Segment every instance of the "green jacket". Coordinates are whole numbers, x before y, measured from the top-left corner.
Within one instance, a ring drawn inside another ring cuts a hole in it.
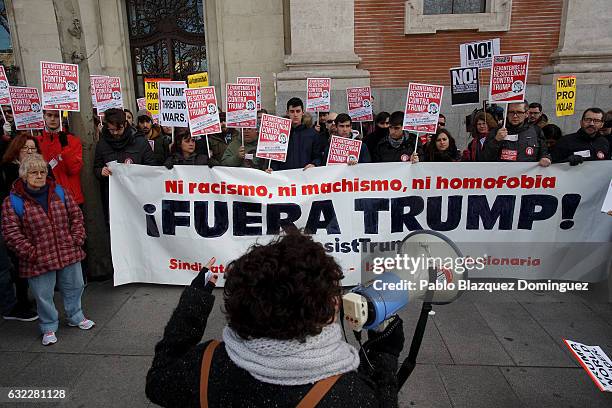
[[[220,165],[232,167],[241,167],[254,168],[262,170],[265,164],[265,160],[255,157],[257,146],[257,139],[256,139],[250,143],[245,143],[245,151],[246,155],[253,154],[252,159],[244,159],[240,159],[238,155],[239,150],[242,144],[241,138],[239,137],[233,139],[226,149]]]
[[[209,165],[217,166],[221,164],[223,156],[226,150],[230,143],[226,143],[225,137],[220,133],[216,134],[212,134],[208,135],[208,139],[209,147],[212,152],[212,156],[209,161]],[[240,143],[240,133],[235,129],[231,129],[231,141],[238,140]]]

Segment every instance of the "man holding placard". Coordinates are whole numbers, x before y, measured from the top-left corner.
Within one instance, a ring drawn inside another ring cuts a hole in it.
[[[275,171],[302,168],[305,170],[309,168],[321,165],[321,156],[322,150],[320,144],[320,137],[313,128],[307,128],[302,122],[304,111],[303,101],[301,99],[294,97],[287,102],[287,114],[291,120],[291,130],[288,144],[286,162],[272,161],[271,168]]]
[[[545,137],[541,129],[537,126],[529,124],[527,121],[528,103],[525,102],[509,103],[507,107],[507,119],[505,127],[500,128],[497,132],[486,140],[479,160],[490,162],[496,161],[519,162],[536,162],[543,167],[548,167],[552,162],[547,146]]]
[[[389,135],[384,139],[379,142],[373,154],[374,162],[404,162],[419,163],[419,156],[424,157],[423,147],[419,138],[413,133],[408,133],[403,130],[404,118],[404,112],[400,111],[396,111],[389,117]]]
[[[326,149],[324,155],[327,165],[334,164],[341,164],[345,163],[349,165],[354,165],[358,163],[371,163],[371,158],[367,146],[360,140],[354,140],[352,132],[352,119],[347,113],[341,113],[336,117],[335,122],[338,136],[331,136],[330,144]]]
[[[84,197],[82,192],[80,176],[83,165],[82,150],[81,141],[75,136],[63,130],[60,125],[61,118],[58,110],[43,110],[43,118],[45,123],[45,127],[39,140],[39,146],[44,159],[47,161],[57,182],[69,191],[76,203],[80,205],[84,203]]]

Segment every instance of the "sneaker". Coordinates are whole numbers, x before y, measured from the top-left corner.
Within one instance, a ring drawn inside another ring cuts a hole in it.
[[[30,309],[20,308],[15,305],[9,313],[1,315],[4,320],[8,320],[29,321],[34,321],[38,319],[38,314]]]
[[[57,338],[55,334],[55,332],[48,332],[44,334],[42,340],[42,345],[45,346],[51,345],[56,343],[57,342]]]
[[[68,326],[75,327],[79,326],[78,327],[83,330],[88,330],[92,328],[95,324],[95,322],[86,318],[78,324],[79,325],[68,322]]]

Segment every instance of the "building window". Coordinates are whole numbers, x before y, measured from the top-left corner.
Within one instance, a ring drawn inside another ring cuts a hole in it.
[[[486,0],[424,0],[423,5],[423,15],[449,14],[459,14],[482,13],[486,12]]]
[[[203,0],[126,0],[127,7],[130,41],[130,46],[137,97],[142,97],[144,93],[144,78],[169,78],[175,80],[186,80],[188,75],[208,70],[206,47],[205,42],[204,13]]]
[[[477,30],[481,32],[500,31],[509,31],[510,27],[512,6],[512,0],[406,0],[405,5],[405,34],[431,34],[440,31],[469,30]]]
[[[9,84],[16,85],[18,84],[18,69],[15,65],[15,61],[13,51],[7,12],[4,0],[0,0],[0,62],[5,68]]]

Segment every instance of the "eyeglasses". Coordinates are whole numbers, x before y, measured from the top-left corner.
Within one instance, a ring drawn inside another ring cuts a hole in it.
[[[523,111],[509,111],[507,112],[509,116],[518,116],[523,115],[527,112]]]
[[[326,123],[329,124],[333,124],[334,122],[334,120],[327,120]]]
[[[588,118],[584,118],[583,121],[587,123],[599,124],[603,123],[603,120],[601,119]]]
[[[32,147],[24,146],[20,149],[23,151],[32,152],[36,152],[37,150],[37,148],[36,147]]]
[[[445,126],[445,122],[438,122],[438,126],[444,127]]]
[[[30,175],[35,176],[43,176],[47,175],[47,171],[45,170],[32,170],[34,171],[30,171],[26,174]]]

